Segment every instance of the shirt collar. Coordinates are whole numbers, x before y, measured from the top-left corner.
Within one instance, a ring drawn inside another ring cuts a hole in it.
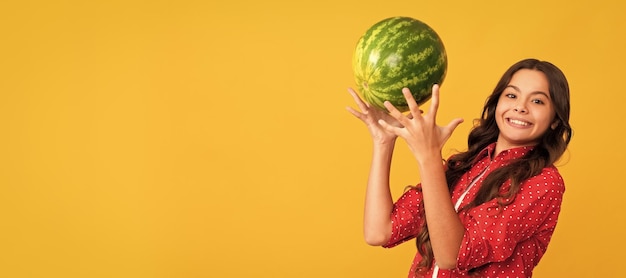
[[[476,157],[476,161],[478,161],[486,156],[491,157],[495,160],[496,159],[503,161],[515,159],[523,157],[525,155],[533,149],[534,149],[534,146],[528,146],[516,147],[509,149],[504,150],[499,153],[497,157],[493,157],[493,153],[495,152],[496,142],[494,142],[484,148]]]

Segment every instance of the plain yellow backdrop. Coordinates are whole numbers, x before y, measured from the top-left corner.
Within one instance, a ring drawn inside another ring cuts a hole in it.
[[[625,241],[623,146],[624,82],[626,5],[618,1],[377,1],[367,0],[327,1],[114,1],[2,1],[0,10],[0,277],[405,277],[415,250],[413,241],[390,250],[365,245],[361,235],[362,208],[371,144],[366,129],[344,109],[353,104],[345,89],[354,85],[350,59],[359,36],[370,26],[383,18],[401,15],[421,19],[437,31],[446,45],[449,61],[448,74],[443,84],[439,120],[444,123],[458,116],[465,119],[444,148],[444,156],[465,148],[465,140],[473,119],[478,117],[485,99],[506,67],[523,58],[534,57],[554,62],[566,73],[571,85],[573,141],[559,166],[567,187],[560,221],[548,251],[535,272],[535,277],[620,277]],[[406,185],[418,182],[416,163],[399,140],[392,173],[392,191],[396,199]]]

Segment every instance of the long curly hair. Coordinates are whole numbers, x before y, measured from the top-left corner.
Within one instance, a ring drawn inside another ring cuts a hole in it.
[[[570,111],[570,103],[569,86],[566,78],[562,71],[550,62],[533,59],[525,59],[514,64],[503,74],[492,93],[487,99],[483,108],[482,114],[469,134],[467,151],[456,154],[447,161],[446,177],[449,190],[452,191],[462,175],[470,169],[475,158],[486,147],[497,140],[499,132],[495,117],[496,107],[501,94],[509,83],[515,73],[521,69],[531,69],[543,72],[549,81],[549,93],[554,105],[556,127],[549,128],[540,141],[533,149],[523,157],[490,173],[485,179],[480,188],[475,199],[462,209],[470,209],[493,199],[497,198],[501,207],[513,201],[513,197],[519,190],[520,184],[525,180],[540,173],[544,167],[551,165],[557,161],[564,153],[572,137],[572,129],[569,123]],[[422,228],[416,239],[417,248],[422,258],[417,267],[416,274],[421,277],[432,265],[434,257],[426,222]],[[500,192],[501,186],[510,179],[510,188],[505,192]]]

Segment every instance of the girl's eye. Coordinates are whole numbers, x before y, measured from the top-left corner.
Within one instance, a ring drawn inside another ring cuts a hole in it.
[[[533,99],[532,102],[536,104],[545,104],[543,103],[545,102],[540,99]]]
[[[517,97],[513,94],[509,93],[504,95],[508,98],[515,98]]]

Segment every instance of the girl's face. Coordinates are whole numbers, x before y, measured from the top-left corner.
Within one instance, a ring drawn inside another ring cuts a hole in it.
[[[525,69],[521,69],[514,74],[511,80],[500,96],[495,112],[496,120],[500,133],[498,137],[497,146],[499,150],[509,149],[515,147],[535,145],[540,141],[541,137],[555,122],[555,112],[549,91],[549,81],[543,72],[537,70]]]

